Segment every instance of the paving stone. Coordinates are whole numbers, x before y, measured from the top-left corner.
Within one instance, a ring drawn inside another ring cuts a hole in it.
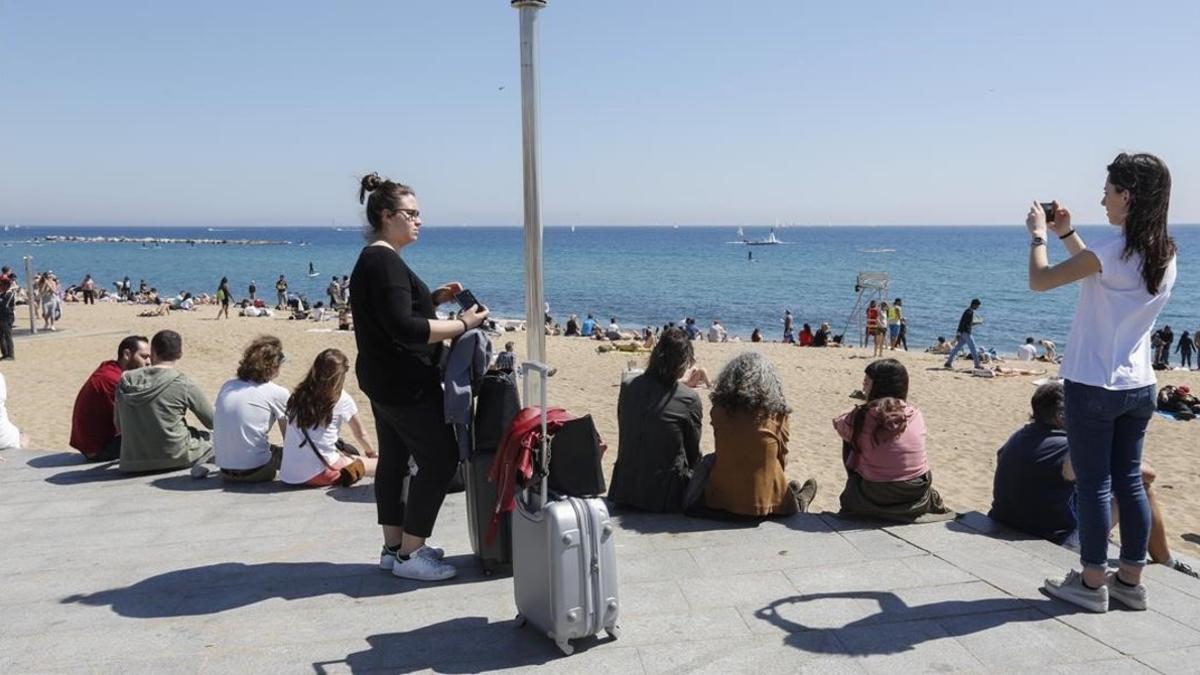
[[[752,638],[726,639],[658,644],[638,647],[645,672],[657,674],[711,673],[716,674],[751,672],[761,675],[795,673],[863,673],[854,658],[840,653],[844,650],[831,632],[811,632],[788,637],[786,641],[774,636]]]
[[[882,591],[940,584],[952,584],[968,582],[977,579],[973,575],[937,557],[926,554],[921,556],[887,560],[875,560],[839,565],[828,565],[790,569],[784,572],[800,593],[813,593],[847,591]]]
[[[1200,646],[1143,654],[1137,656],[1137,661],[1161,673],[1172,674],[1196,673],[1200,668]]]
[[[703,609],[719,607],[763,606],[778,599],[794,595],[794,587],[782,572],[774,571],[740,575],[700,577],[686,581],[679,582],[683,595],[692,609]]]
[[[861,561],[863,556],[843,538],[829,535],[809,534],[768,542],[751,541],[734,546],[708,546],[691,548],[691,552],[704,576],[721,576],[761,571],[782,570],[825,564],[846,564]]]
[[[990,668],[1028,672],[1064,662],[1080,662],[1121,658],[1120,654],[1091,638],[1033,609],[952,617],[938,620],[939,625],[970,651],[972,655]]]
[[[837,637],[848,653],[860,657],[858,662],[867,672],[886,674],[920,672],[933,672],[982,671],[986,667],[963,646],[934,621],[915,621],[910,622],[851,628],[837,632]]]
[[[1200,645],[1200,633],[1154,610],[1137,612],[1113,609],[1103,615],[1076,610],[1056,600],[1053,605],[1055,614],[1059,620],[1123,654],[1136,656],[1149,653],[1165,651]]]
[[[918,548],[884,530],[876,529],[872,530],[851,530],[840,532],[840,536],[849,543],[866,559],[870,560],[895,558],[927,555],[926,551]]]
[[[621,583],[663,580],[690,580],[700,576],[700,568],[687,549],[652,550],[624,554],[618,550],[618,575]]]
[[[1048,666],[1044,668],[1042,672],[1064,675],[1103,675],[1107,674],[1118,675],[1133,675],[1152,674],[1157,672],[1134,659],[1129,657],[1119,659],[1083,662],[1071,664]],[[1012,672],[1008,669],[997,669],[997,672]],[[1195,672],[1193,669],[1185,672]]]
[[[622,646],[652,644],[680,641],[716,639],[739,635],[748,636],[750,631],[738,611],[730,607],[705,610],[647,615],[622,615],[619,622],[622,632],[620,640]]]

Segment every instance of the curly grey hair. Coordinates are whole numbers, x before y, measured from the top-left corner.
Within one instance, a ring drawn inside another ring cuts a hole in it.
[[[744,352],[727,363],[718,376],[709,397],[714,406],[720,406],[732,412],[747,411],[758,417],[791,413],[784,395],[782,383],[773,365],[758,352]]]

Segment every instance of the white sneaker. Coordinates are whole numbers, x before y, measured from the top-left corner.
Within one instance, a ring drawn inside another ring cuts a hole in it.
[[[1131,610],[1143,611],[1148,608],[1147,597],[1147,592],[1143,583],[1131,587],[1118,580],[1116,572],[1110,572],[1107,577],[1107,588],[1110,598],[1114,599]]]
[[[1046,579],[1043,588],[1049,595],[1096,613],[1105,613],[1108,609],[1109,593],[1108,584],[1096,589],[1092,589],[1085,586],[1080,572],[1071,569],[1062,580]]]
[[[457,571],[452,565],[421,555],[419,551],[407,560],[403,561],[396,557],[392,570],[394,576],[421,581],[441,581],[456,577]]]
[[[413,555],[424,557],[435,561],[439,561],[443,559],[445,554],[444,549],[435,545],[431,545],[427,543],[415,552]],[[396,551],[389,551],[384,544],[380,554],[380,569],[387,570],[393,569],[393,565],[397,560]]]

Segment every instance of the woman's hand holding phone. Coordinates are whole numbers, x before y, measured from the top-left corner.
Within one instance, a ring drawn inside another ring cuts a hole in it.
[[[452,301],[460,293],[465,289],[460,282],[455,281],[443,285],[434,290],[431,294],[432,300],[435,305],[440,305]]]
[[[466,322],[468,329],[478,328],[489,315],[489,311],[485,308],[481,307],[477,304],[473,304],[469,308],[462,311],[457,317]]]

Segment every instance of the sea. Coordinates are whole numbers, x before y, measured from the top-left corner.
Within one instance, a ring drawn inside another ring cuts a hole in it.
[[[981,299],[977,343],[1008,355],[1027,337],[1050,338],[1064,348],[1079,288],[1073,286],[1039,294],[1027,289],[1028,234],[1023,226],[789,226],[774,230],[780,245],[748,246],[740,243],[737,226],[622,227],[608,226],[547,227],[544,233],[544,287],[552,316],[564,323],[569,314],[592,314],[605,323],[614,317],[623,328],[642,328],[693,317],[705,328],[718,318],[731,334],[746,338],[758,327],[769,341],[781,339],[784,311],[791,309],[799,326],[825,322],[857,344],[865,303],[874,291],[855,292],[860,273],[887,280],[887,298],[903,298],[910,349],[923,349],[940,336],[951,338],[961,313],[973,297]],[[23,274],[27,255],[35,271],[53,270],[65,285],[77,283],[88,273],[106,288],[128,275],[135,287],[142,278],[162,294],[214,292],[221,277],[227,276],[238,300],[255,280],[261,296],[272,300],[277,275],[286,275],[292,291],[305,293],[312,302],[322,299],[331,276],[349,274],[364,241],[360,227],[161,228],[19,226],[0,231],[0,261]],[[523,232],[520,227],[423,226],[420,240],[402,253],[412,268],[432,287],[451,280],[460,281],[499,317],[523,318]],[[1177,285],[1158,323],[1170,324],[1176,334],[1200,328],[1200,274],[1200,226],[1173,227],[1179,250]],[[226,241],[231,243],[108,243],[46,241],[49,236],[164,238]],[[1112,227],[1078,227],[1085,241],[1112,235]],[[767,239],[769,227],[745,228],[746,239]],[[1051,240],[1051,262],[1064,258],[1062,246]],[[281,242],[251,245],[234,242],[246,240]]]

